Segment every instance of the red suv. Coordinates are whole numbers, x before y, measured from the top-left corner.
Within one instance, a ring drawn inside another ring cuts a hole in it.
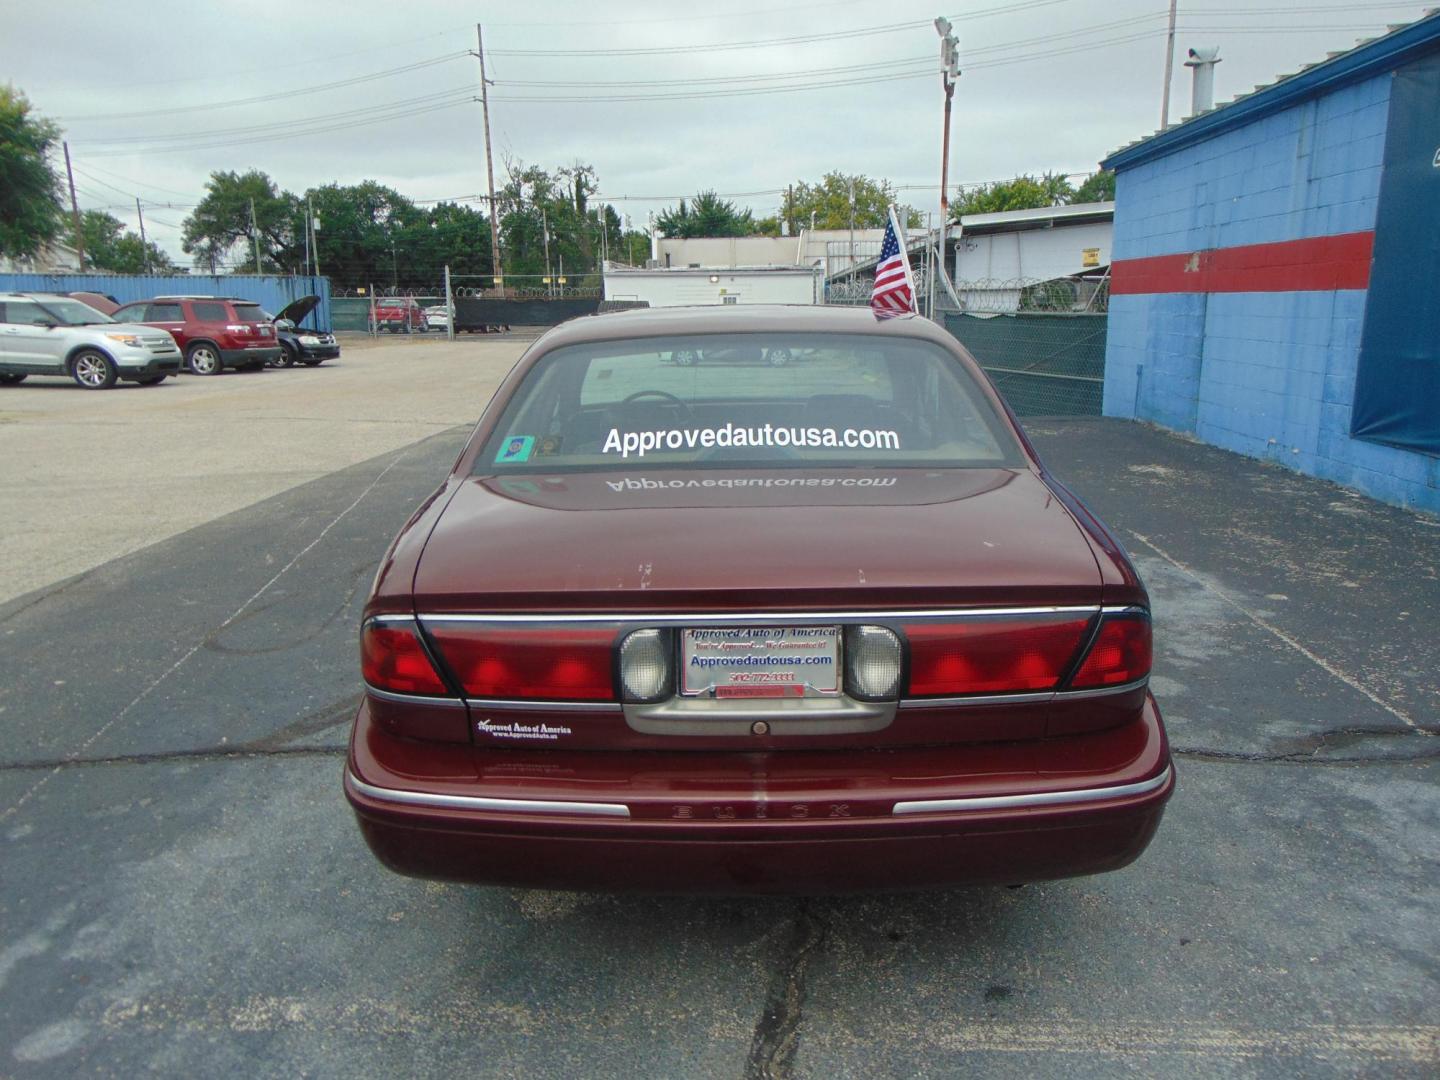
[[[196,375],[214,375],[226,368],[258,370],[284,356],[273,324],[258,303],[240,298],[205,296],[166,296],[124,305],[113,317],[166,329],[174,337],[184,356],[187,369]]]

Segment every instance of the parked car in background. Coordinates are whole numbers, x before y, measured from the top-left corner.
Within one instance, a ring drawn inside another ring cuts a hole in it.
[[[450,326],[450,316],[448,308],[444,305],[437,305],[423,309],[428,330],[448,331]]]
[[[808,893],[1020,882],[1112,871],[1136,859],[1151,841],[1176,782],[1163,723],[1150,689],[1151,623],[1147,591],[1113,534],[1045,467],[977,362],[940,326],[912,315],[878,321],[868,309],[757,306],[642,310],[567,321],[531,345],[497,391],[450,474],[391,543],[364,609],[360,637],[364,695],[354,722],[343,784],[370,850],[391,869],[418,876],[542,888]],[[675,352],[715,355],[743,349],[808,356],[805,365],[735,372],[668,364]]]
[[[258,303],[241,298],[206,296],[164,296],[124,305],[115,313],[115,317],[163,329],[172,335],[182,351],[187,369],[196,375],[215,375],[226,369],[258,370],[283,356],[274,325]]]
[[[283,354],[272,363],[277,367],[290,367],[298,363],[307,366],[315,366],[327,359],[339,358],[340,348],[332,332],[300,325],[318,309],[321,297],[311,294],[288,305],[272,319]]]
[[[426,331],[427,322],[425,312],[414,297],[387,297],[375,299],[372,310],[371,327],[373,333],[384,330],[394,333],[417,333]]]
[[[84,291],[63,294],[82,302],[106,315],[112,315],[122,304],[114,297],[106,294]]]
[[[119,379],[143,385],[155,385],[180,369],[181,353],[171,334],[148,326],[119,321],[75,299],[58,294],[0,293],[0,385],[17,385],[30,376],[68,376],[84,389],[110,389]]]

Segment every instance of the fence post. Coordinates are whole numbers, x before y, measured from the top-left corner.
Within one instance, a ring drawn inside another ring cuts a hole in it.
[[[455,318],[450,264],[445,264],[444,271],[445,293],[447,313],[447,340],[451,341],[455,340],[455,329],[454,322]]]
[[[375,296],[373,282],[369,287],[369,298],[370,302],[369,309],[369,329],[371,337],[378,337],[378,325],[376,319],[376,315]]]

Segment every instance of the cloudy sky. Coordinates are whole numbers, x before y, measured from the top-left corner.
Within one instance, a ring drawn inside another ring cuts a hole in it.
[[[952,187],[1030,172],[1089,173],[1103,155],[1158,128],[1166,44],[1167,0],[896,0],[882,5],[858,0],[733,0],[734,10],[704,14],[676,0],[536,0],[532,3],[379,2],[154,0],[132,5],[96,0],[1,0],[0,72],[66,130],[82,208],[105,208],[135,227],[135,197],[144,202],[148,235],[181,262],[180,225],[213,170],[260,168],[287,190],[375,178],[418,200],[475,199],[486,191],[475,24],[484,23],[497,180],[507,159],[551,168],[580,161],[595,165],[604,197],[641,226],[647,213],[701,189],[715,189],[763,216],[777,212],[784,185],[838,170],[887,178],[900,187],[900,200],[924,211],[938,208],[942,97],[934,16],[944,14],[956,25],[963,73],[956,92],[950,168]],[[1182,65],[1187,47],[1219,45],[1215,98],[1222,101],[1423,14],[1425,4],[1318,0],[1180,0],[1170,117],[1188,112],[1190,74]]]

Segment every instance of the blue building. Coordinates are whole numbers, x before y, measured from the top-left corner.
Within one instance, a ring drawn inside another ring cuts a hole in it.
[[[1440,513],[1440,13],[1431,15],[1113,153],[1103,164],[1118,174],[1103,413],[1150,421],[1225,448],[1348,485],[1384,501]]]

